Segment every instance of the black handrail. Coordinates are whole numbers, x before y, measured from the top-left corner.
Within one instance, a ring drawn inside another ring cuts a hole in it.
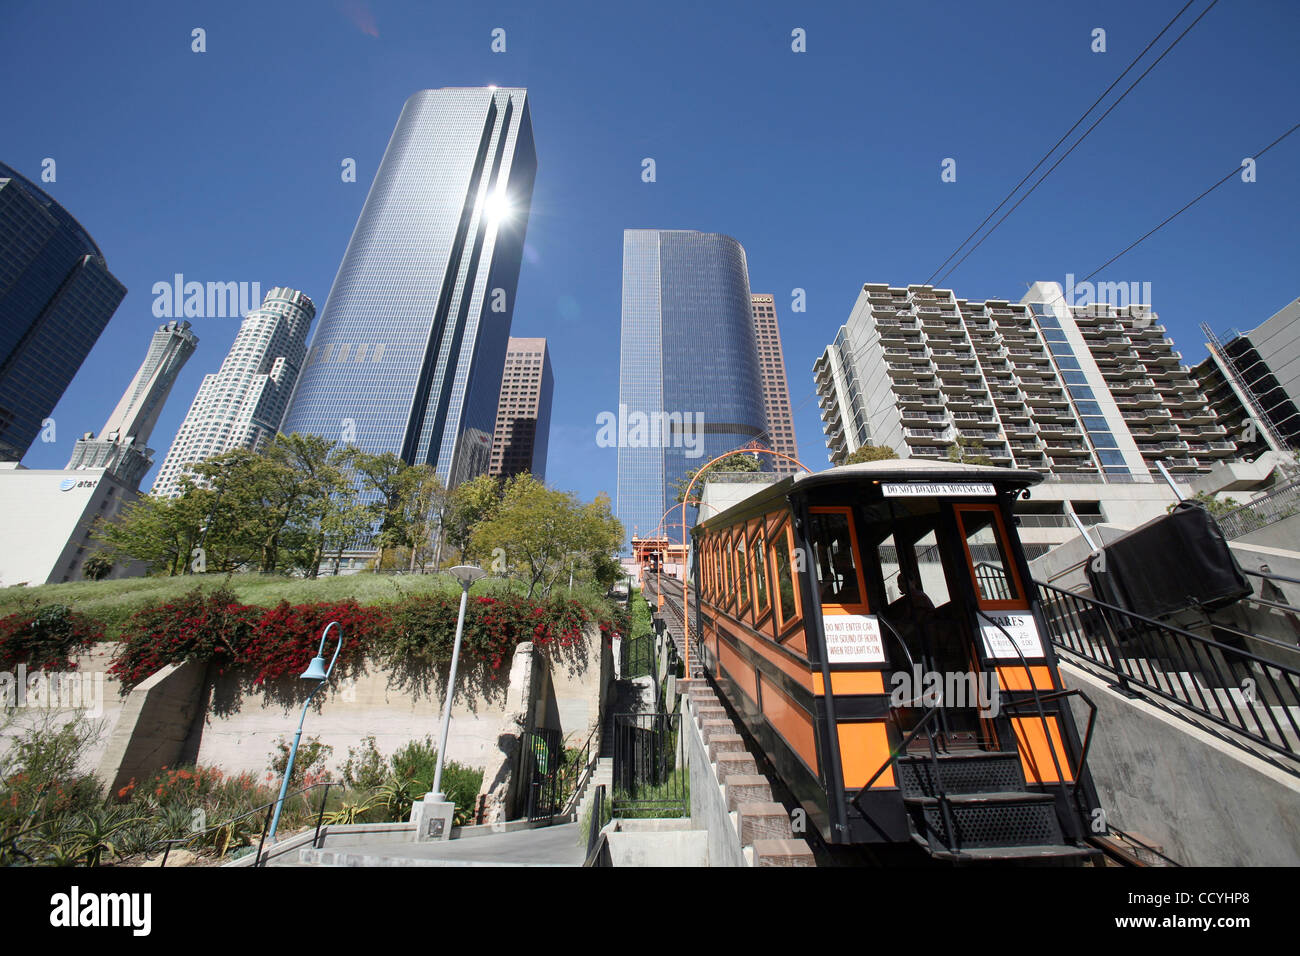
[[[1100,600],[1036,581],[1045,612],[1051,643],[1116,676],[1121,689],[1128,690],[1130,683],[1270,750],[1294,758],[1300,756],[1300,726],[1292,712],[1300,706],[1300,670],[1178,627],[1153,620]],[[1161,651],[1175,666],[1172,672],[1147,655],[1137,658],[1138,667],[1126,667],[1111,632],[1118,627],[1158,639]],[[1237,668],[1244,669],[1252,680],[1259,679],[1270,689],[1278,707],[1262,704],[1262,714],[1254,698],[1241,700],[1257,729],[1251,730],[1231,689],[1240,683]],[[1193,680],[1191,689],[1177,674],[1195,671],[1214,678],[1221,687],[1227,688],[1226,701],[1215,693],[1215,708],[1209,705],[1199,684]],[[1176,679],[1185,696],[1180,696],[1161,686],[1161,676],[1171,688]],[[1227,682],[1214,657],[1220,658],[1232,680]],[[1085,624],[1083,612],[1091,612],[1096,626]],[[1287,725],[1285,730],[1277,717],[1278,709]],[[1103,644],[1106,653],[1099,653],[1096,642]],[[1070,614],[1079,620],[1071,624]]]
[[[604,838],[602,835],[604,806],[606,798],[606,786],[602,784],[596,788],[591,821],[589,829],[587,845],[587,855],[584,861],[583,867],[593,866]]]
[[[581,794],[584,785],[592,773],[599,758],[599,753],[592,759],[592,744],[597,735],[603,728],[604,718],[602,714],[592,729],[584,745],[580,748],[582,764],[581,768],[575,776],[573,790],[567,799],[563,809],[566,814],[575,808]]]
[[[946,834],[953,841],[949,849],[955,854],[960,855],[959,839],[952,820],[950,802],[943,785],[933,733],[926,730],[933,784]],[[941,706],[937,705],[928,711],[916,725],[903,739],[897,751],[892,752],[851,801],[864,818],[870,819],[860,801],[874,783],[889,766],[895,763],[899,755],[906,752],[908,745],[939,711]],[[883,623],[903,651],[909,666],[909,673],[916,673],[917,669],[910,651],[898,630],[883,614],[877,614],[877,619]],[[903,707],[911,707],[923,702],[923,693],[911,701],[896,706],[891,703],[890,718],[901,733],[897,711]]]
[[[1015,651],[1023,667],[1043,729],[1044,735],[1052,758],[1057,780],[1062,787],[1065,783],[1055,746],[1038,690],[1036,680],[1024,655],[1016,641],[1003,625],[984,614],[982,610],[976,608],[976,615],[992,624],[1000,630]]]
[[[165,847],[160,867],[165,867],[171,848],[176,845],[188,843],[207,833],[222,829],[237,821],[264,810],[269,812],[261,834],[255,866],[262,866],[261,852],[270,823],[270,814],[279,800],[278,796],[277,799],[253,808],[225,821],[193,832],[184,837],[156,841],[147,848],[146,853],[161,847]],[[318,840],[320,827],[329,787],[335,785],[330,781],[307,786],[285,795],[285,801],[292,797],[321,787],[325,788],[317,823],[313,844]]]

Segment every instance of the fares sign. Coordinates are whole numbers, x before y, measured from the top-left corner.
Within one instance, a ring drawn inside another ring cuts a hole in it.
[[[1008,613],[1004,612],[980,616],[980,628],[986,655],[992,658],[1008,658],[1017,659],[1022,655],[1027,659],[1042,658],[1044,654],[1040,638],[1032,614],[1027,612]],[[1008,638],[1008,634],[1015,643],[1015,647]],[[1015,650],[1018,645],[1020,654]]]
[[[886,661],[879,622],[875,615],[838,615],[826,614],[823,620],[827,657],[829,664],[844,663],[882,663]]]
[[[995,496],[995,490],[991,483],[983,482],[922,482],[890,483],[881,484],[882,494],[887,497],[957,496]]]

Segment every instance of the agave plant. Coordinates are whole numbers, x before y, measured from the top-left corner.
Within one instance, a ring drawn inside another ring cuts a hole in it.
[[[144,817],[131,816],[132,810],[128,807],[106,807],[80,814],[74,821],[69,829],[70,835],[81,843],[88,865],[99,866],[105,853],[116,857],[125,840],[129,840],[130,829],[148,820]]]
[[[373,796],[366,800],[349,801],[345,799],[337,810],[326,812],[321,819],[324,824],[335,826],[352,824],[358,822],[358,818],[372,809],[382,801],[378,798]]]
[[[378,801],[383,805],[390,820],[401,821],[408,819],[416,796],[425,792],[429,787],[417,779],[405,779],[394,775],[389,777],[378,790]]]

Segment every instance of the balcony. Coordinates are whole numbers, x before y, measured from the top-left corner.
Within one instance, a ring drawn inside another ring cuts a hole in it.
[[[919,368],[911,364],[903,364],[887,363],[887,368],[892,378],[914,378],[923,375],[929,375],[929,369],[924,367]]]
[[[904,435],[908,442],[925,445],[942,445],[951,444],[951,433],[949,429],[933,429],[903,428]]]
[[[903,424],[911,429],[920,426],[929,426],[942,425],[946,428],[948,424],[948,416],[941,412],[929,412],[919,408],[907,408],[902,411]]]

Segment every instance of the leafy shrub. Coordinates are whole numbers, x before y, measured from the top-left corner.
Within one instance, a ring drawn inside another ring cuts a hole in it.
[[[291,605],[284,601],[263,613],[239,650],[241,658],[257,669],[254,684],[289,676],[297,677],[305,670],[319,648],[321,636],[327,625],[336,620],[340,625],[344,641],[335,669],[336,675],[361,662],[388,623],[388,615],[378,607],[362,607],[352,600],[342,602]],[[325,647],[326,662],[333,656],[338,633],[336,628]]]
[[[122,680],[124,690],[134,686],[168,664],[186,661],[217,661],[222,671],[239,661],[240,652],[253,628],[260,609],[239,604],[232,591],[222,588],[207,594],[198,587],[176,602],[149,606],[138,611],[131,619],[125,643],[110,668],[110,673]]]
[[[362,790],[376,790],[382,785],[389,772],[388,763],[376,747],[376,738],[372,735],[365,738],[360,748],[349,748],[347,759],[342,769],[342,782],[348,788]]]
[[[325,765],[334,748],[321,743],[318,738],[312,737],[305,743],[300,742],[287,790],[290,792],[330,780],[330,774]],[[270,768],[275,781],[281,781],[288,763],[291,747],[289,742],[282,737],[277,744],[277,750],[270,755],[271,759]]]
[[[69,670],[75,667],[71,657],[105,638],[103,629],[96,621],[70,610],[65,604],[47,604],[30,611],[19,612],[0,618],[0,669],[10,670],[22,662],[32,669],[53,670]]]
[[[314,655],[327,623],[337,620],[341,624],[345,641],[336,673],[359,667],[366,658],[398,667],[430,666],[450,661],[460,600],[446,595],[410,597],[386,607],[358,605],[355,601],[293,605],[283,602],[270,610],[239,604],[229,590],[221,589],[206,595],[198,588],[176,602],[149,606],[135,613],[123,636],[125,642],[110,670],[128,690],[167,664],[189,661],[216,661],[222,671],[239,664],[252,670],[256,684],[302,673]],[[489,676],[498,672],[520,642],[531,641],[542,648],[572,646],[580,640],[583,628],[593,617],[582,602],[557,598],[541,603],[513,595],[472,598],[467,607],[462,653],[465,660],[483,665]],[[600,622],[607,643],[611,638],[612,622]]]

